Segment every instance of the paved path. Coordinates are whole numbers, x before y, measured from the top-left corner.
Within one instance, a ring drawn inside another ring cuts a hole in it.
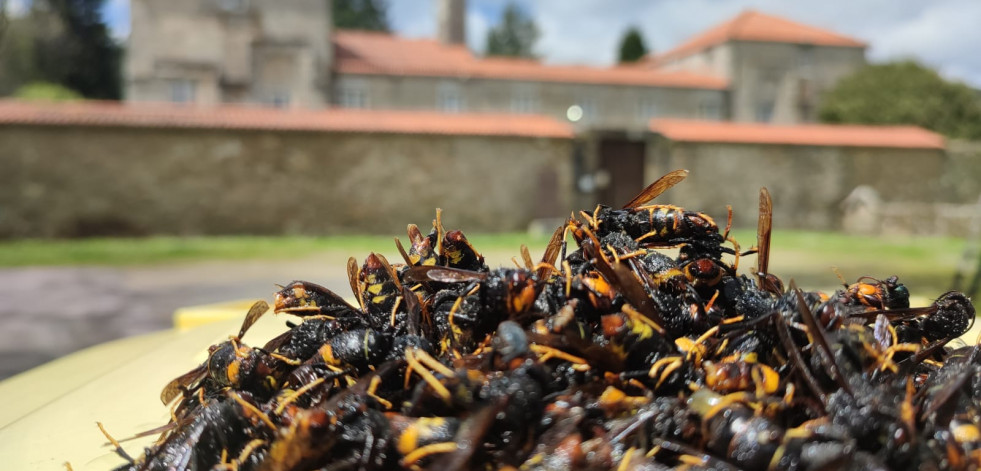
[[[284,284],[295,279],[307,279],[324,285],[345,295],[350,291],[342,260],[337,256],[317,256],[295,261],[254,261],[186,263],[149,267],[50,267],[7,269],[0,270],[0,333],[0,379],[80,349],[121,337],[170,328],[173,311],[180,307],[251,298],[271,299],[276,283]]]
[[[276,283],[284,284],[297,279],[315,282],[346,296],[351,293],[346,273],[347,252],[331,251],[292,260],[214,261],[177,263],[143,267],[49,267],[0,269],[0,352],[0,379],[4,378],[83,348],[118,338],[171,328],[173,311],[182,307],[245,299],[265,299],[271,301]],[[494,266],[509,262],[510,253],[485,253],[488,263]],[[382,252],[390,261],[402,260],[397,253]],[[361,261],[366,254],[356,254]]]

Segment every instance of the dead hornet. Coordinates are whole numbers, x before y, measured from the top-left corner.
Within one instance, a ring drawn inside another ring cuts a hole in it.
[[[134,471],[204,469],[213,469],[231,460],[238,466],[247,469],[253,469],[265,459],[269,441],[276,426],[248,393],[225,392],[207,399],[194,410],[194,414],[181,423],[172,423],[171,427],[157,443],[145,450],[144,454],[135,460],[129,457],[116,442],[106,435],[117,446],[116,452],[129,462],[119,467],[114,471]]]
[[[286,362],[262,350],[252,348],[242,343],[241,339],[247,331],[270,307],[265,301],[258,301],[250,309],[237,335],[231,337],[226,341],[210,347],[208,359],[201,365],[169,382],[161,392],[161,400],[165,405],[182,394],[186,396],[201,387],[206,387],[205,394],[212,395],[225,387],[237,391],[246,391],[260,398],[268,397],[279,388],[288,371],[288,366]]]
[[[455,346],[471,348],[488,334],[502,321],[509,317],[526,313],[533,309],[544,284],[540,282],[536,273],[525,269],[514,269],[502,268],[483,273],[444,267],[412,267],[403,278],[407,282],[437,282],[450,286],[432,295],[430,302],[434,324],[439,332],[440,342],[444,344],[444,348]]]
[[[410,224],[407,230],[410,242],[410,250],[406,252],[400,240],[396,238],[396,245],[407,266],[443,266],[465,270],[486,272],[488,268],[484,263],[484,258],[474,248],[463,233],[458,230],[446,231],[443,226],[441,217],[442,213],[441,209],[437,209],[436,218],[433,222],[433,228],[428,236],[423,236],[417,226]]]
[[[901,342],[919,343],[923,341],[932,342],[944,339],[951,340],[965,334],[972,326],[976,317],[976,311],[970,299],[961,292],[949,291],[940,296],[929,306],[913,308],[873,310],[850,314],[854,318],[865,318],[868,323],[877,316],[881,314],[890,320],[894,326]]]
[[[404,317],[404,311],[399,311],[401,299],[401,283],[393,268],[382,255],[373,253],[366,258],[363,266],[359,268],[356,261],[353,257],[348,260],[348,276],[352,291],[360,307],[354,307],[338,294],[322,286],[306,281],[295,281],[284,287],[275,294],[274,312],[279,313],[286,313],[306,318],[320,318],[335,319],[346,325],[360,325],[382,330],[395,329],[396,317],[400,312]]]
[[[668,189],[683,180],[688,174],[688,170],[676,170],[663,176],[647,187],[620,210],[600,205],[592,213],[582,212],[580,214],[599,239],[603,240],[609,233],[622,232],[644,247],[667,247],[690,246],[695,258],[708,257],[720,260],[722,253],[735,253],[732,249],[722,247],[726,239],[719,231],[719,227],[710,216],[704,213],[686,210],[678,206],[663,204],[647,204]]]
[[[768,417],[757,414],[749,396],[742,393],[723,396],[705,389],[701,389],[691,394],[688,406],[702,417],[706,450],[727,460],[742,469],[751,470],[794,469],[841,469],[858,465],[860,469],[888,469],[870,453],[859,451],[854,441],[839,427],[818,421],[787,429]]]

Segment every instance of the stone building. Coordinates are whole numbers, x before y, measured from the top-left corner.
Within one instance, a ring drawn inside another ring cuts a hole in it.
[[[546,65],[536,60],[477,56],[465,47],[465,0],[438,0],[436,39],[409,39],[382,33],[336,30],[331,26],[329,2],[318,0],[258,0],[133,0],[132,30],[127,63],[127,99],[131,101],[192,101],[200,104],[253,103],[300,108],[323,107],[477,113],[537,114],[570,123],[580,139],[572,158],[581,201],[615,202],[641,189],[649,120],[666,118],[791,124],[813,121],[821,94],[842,76],[864,65],[865,44],[853,38],[750,10],[689,40],[676,48],[636,64],[604,67]]]
[[[645,63],[654,70],[663,71],[682,70],[714,75],[728,81],[728,119],[743,122],[767,122],[787,124],[815,121],[821,95],[833,87],[839,79],[850,74],[865,64],[865,43],[836,33],[750,10],[687,41],[673,49],[648,59]]]
[[[125,68],[125,97],[130,102],[171,102],[213,105],[232,103],[251,103],[278,106],[322,107],[326,105],[330,87],[332,46],[330,40],[332,25],[329,3],[322,0],[131,0],[131,33],[128,41]]]
[[[135,233],[328,233],[350,231],[390,232],[380,221],[416,221],[435,206],[469,212],[466,230],[513,230],[599,203],[621,205],[659,175],[682,166],[693,170],[690,179],[664,198],[721,215],[715,204],[734,204],[737,224],[752,226],[758,187],[771,187],[782,227],[838,228],[841,202],[856,186],[869,185],[890,201],[939,200],[935,187],[921,183],[956,175],[942,137],[919,128],[812,125],[822,92],[864,63],[865,43],[842,35],[750,10],[664,53],[630,65],[603,67],[548,65],[529,59],[479,57],[467,49],[464,39],[465,0],[438,0],[438,39],[408,39],[389,34],[333,30],[328,0],[132,0],[132,28],[126,65],[127,103],[37,106],[0,102],[0,143],[21,143],[4,154],[14,168],[0,187],[0,237],[83,235],[91,227],[128,227]],[[251,200],[258,177],[277,181],[273,198]],[[51,167],[86,176],[69,192]],[[101,162],[103,173],[83,171],[63,162]],[[56,208],[43,223],[25,223],[42,208]],[[326,212],[326,217],[294,212],[298,208]],[[380,203],[364,204],[370,195],[383,195]],[[87,145],[84,137],[97,135],[100,145]],[[142,202],[138,212],[126,202]],[[111,142],[111,156],[101,151]]]
[[[447,112],[498,112],[543,114],[574,122],[579,130],[612,130],[636,133],[646,129],[648,120],[661,117],[789,123],[814,121],[819,96],[839,78],[864,64],[864,42],[751,10],[641,64],[607,67],[545,65],[535,60],[479,57],[467,49],[465,42],[465,0],[439,0],[437,39],[408,39],[389,34],[335,30],[331,25],[329,3],[322,0],[133,0],[132,29],[127,58],[127,99],[133,101],[188,101],[202,104],[253,103],[310,108],[330,105],[349,108],[437,110]]]

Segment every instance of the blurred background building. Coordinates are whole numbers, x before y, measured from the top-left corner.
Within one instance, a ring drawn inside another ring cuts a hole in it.
[[[631,32],[624,37],[620,64],[609,66],[553,65],[536,58],[530,48],[538,32],[513,3],[504,10],[501,27],[488,33],[488,50],[476,54],[465,44],[468,6],[465,0],[437,0],[433,13],[437,29],[433,38],[406,38],[388,31],[377,15],[350,28],[351,5],[370,10],[375,2],[304,0],[130,0],[130,28],[122,70],[123,104],[0,102],[0,147],[10,156],[9,184],[0,186],[0,235],[8,237],[179,234],[388,232],[438,206],[466,211],[473,230],[504,231],[521,229],[597,203],[621,204],[663,173],[681,167],[700,169],[665,197],[725,217],[724,202],[733,204],[737,226],[755,222],[755,189],[766,184],[777,202],[777,227],[821,229],[842,228],[842,203],[857,186],[880,194],[884,204],[916,202],[973,203],[972,158],[948,154],[943,136],[914,126],[857,126],[840,122],[909,123],[907,117],[878,121],[880,105],[872,105],[873,118],[853,119],[853,107],[835,108],[842,83],[878,67],[867,65],[865,41],[752,9],[745,11],[660,53],[648,53],[642,44],[625,58]],[[248,200],[257,180],[288,182],[289,191],[278,191],[259,202]],[[976,131],[957,123],[944,132],[941,119],[924,118],[917,123],[959,138]],[[796,184],[803,175],[823,183],[813,188]],[[349,203],[369,196],[377,200],[370,208]],[[911,231],[928,226],[907,217]],[[970,89],[954,87],[956,102]],[[975,105],[963,114],[972,119],[981,108]],[[965,221],[929,227],[967,227]],[[320,217],[309,209],[328,210],[331,217]]]
[[[322,0],[181,0],[173,1],[133,0],[130,5],[132,27],[127,47],[125,70],[125,97],[132,101],[164,101],[210,105],[225,103],[253,103],[284,107],[321,107],[327,104],[330,87],[332,56],[330,3]]]
[[[591,128],[643,130],[654,117],[787,123],[815,122],[819,97],[840,79],[865,65],[865,43],[839,34],[750,10],[665,52],[628,65],[600,67],[546,65],[531,58],[478,57],[465,45],[465,0],[438,0],[437,39],[406,39],[390,33],[334,30],[327,2],[306,0],[271,1],[207,0],[168,2],[137,0],[132,1],[132,30],[127,47],[126,96],[129,101],[166,101],[212,105],[223,103],[251,103],[285,107],[316,108],[331,105],[348,108],[437,110],[447,112],[541,113],[564,120],[570,113]]]

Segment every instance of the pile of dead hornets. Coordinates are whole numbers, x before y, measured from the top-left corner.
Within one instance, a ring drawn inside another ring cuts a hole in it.
[[[977,469],[981,463],[981,347],[956,342],[972,325],[976,313],[969,299],[959,292],[946,292],[928,307],[909,308],[909,291],[895,276],[882,280],[865,277],[831,294],[801,290],[768,272],[772,200],[762,189],[757,244],[744,252],[708,215],[651,201],[688,174],[681,169],[662,177],[620,210],[602,206],[574,217],[556,231],[539,262],[523,247],[517,268],[490,269],[460,231],[444,231],[439,211],[428,236],[410,224],[408,251],[395,239],[405,264],[391,264],[378,254],[347,264],[355,303],[314,283],[296,280],[275,294],[274,312],[296,316],[286,332],[259,348],[246,345],[241,338],[269,306],[261,301],[250,310],[238,334],[210,348],[208,361],[165,386],[160,399],[172,405],[172,420],[145,453],[130,461],[119,469],[272,470],[473,469],[551,470],[606,469],[830,470],[835,469]],[[757,254],[754,271],[737,275],[739,255]]]

